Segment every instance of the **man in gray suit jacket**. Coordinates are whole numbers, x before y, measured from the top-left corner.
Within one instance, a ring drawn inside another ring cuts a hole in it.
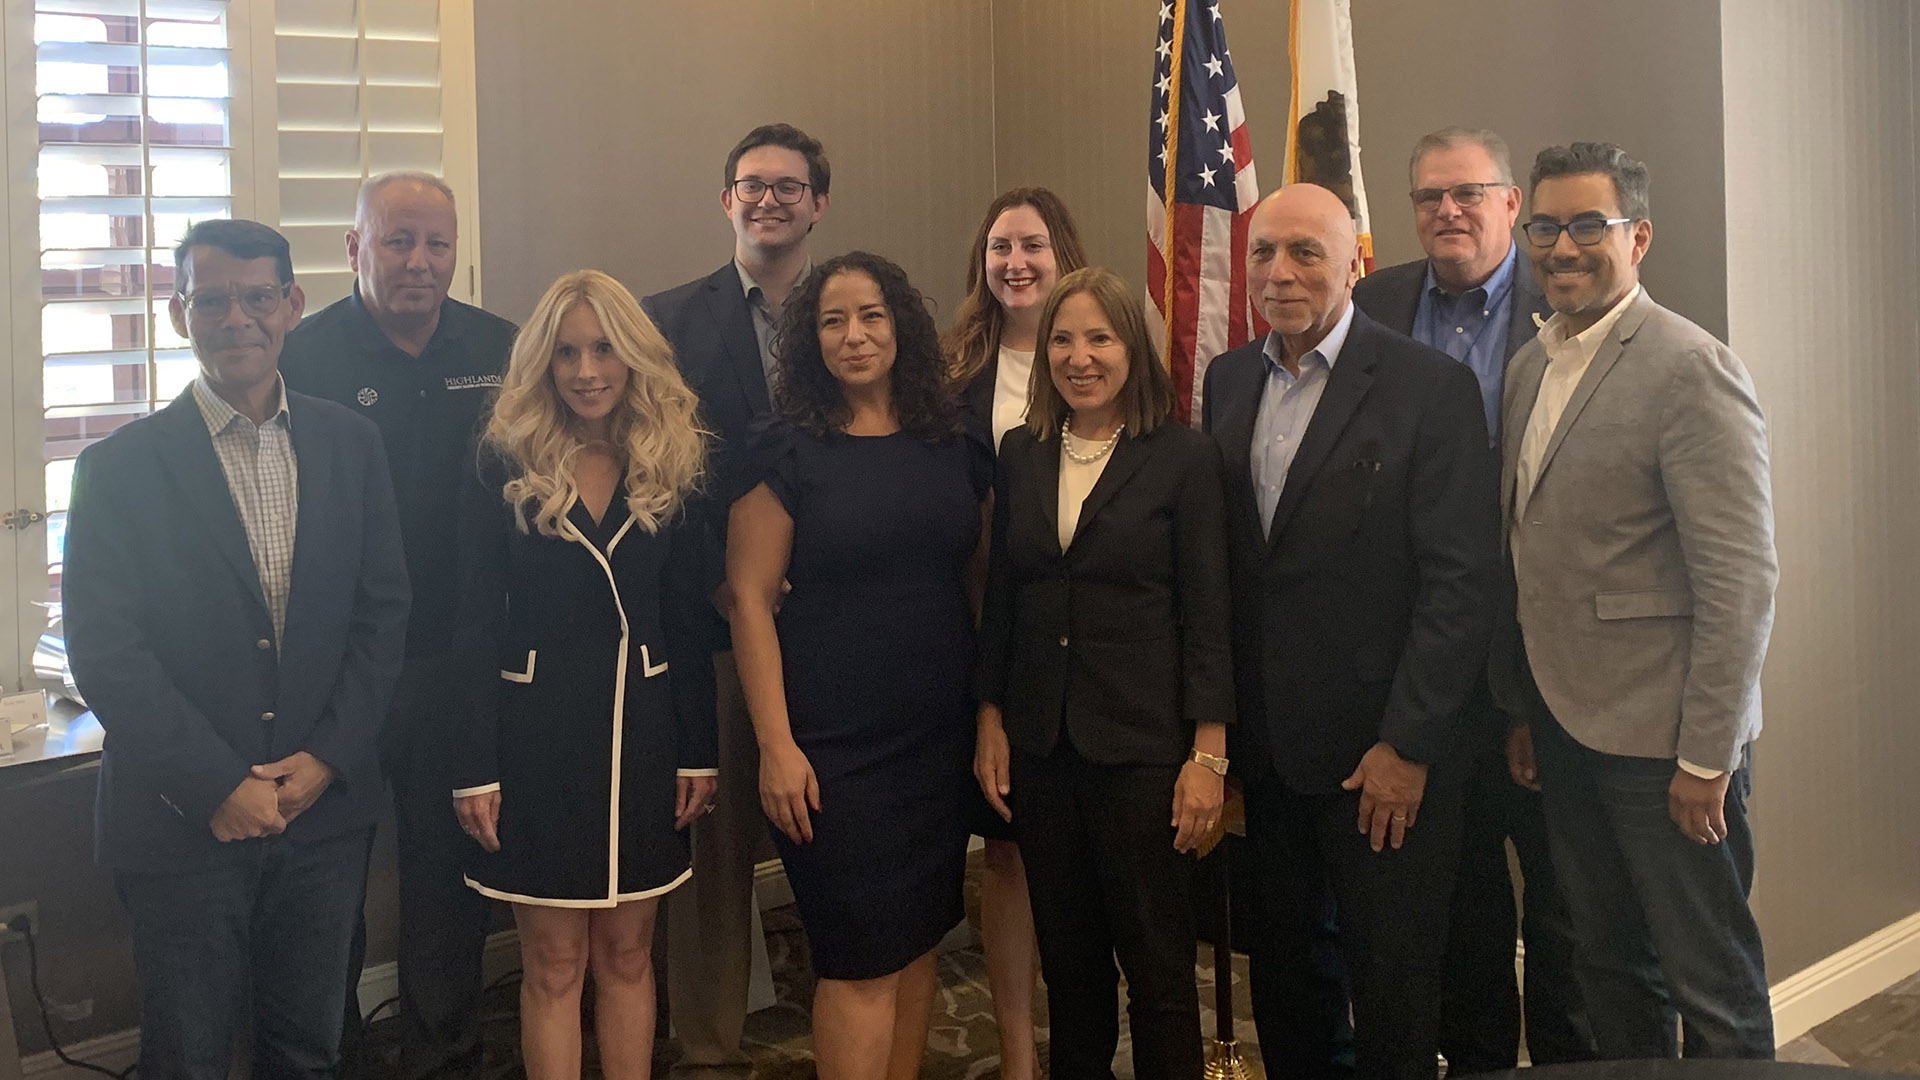
[[[1579,143],[1542,150],[1532,170],[1532,214],[1525,227],[1533,270],[1556,315],[1512,361],[1503,404],[1503,513],[1518,601],[1496,646],[1495,698],[1516,719],[1508,756],[1516,780],[1542,788],[1552,852],[1579,938],[1579,975],[1597,1048],[1604,1058],[1672,1057],[1678,1050],[1671,1014],[1683,1020],[1688,1057],[1772,1057],[1773,1033],[1760,937],[1747,903],[1753,875],[1753,844],[1746,813],[1751,743],[1760,729],[1759,679],[1772,620],[1776,567],[1765,422],[1746,369],[1734,354],[1702,329],[1653,302],[1637,282],[1637,268],[1651,241],[1646,167],[1609,143]]]
[[[1540,794],[1512,783],[1504,756],[1508,724],[1491,699],[1486,680],[1480,678],[1466,700],[1462,728],[1468,738],[1463,843],[1448,925],[1439,1045],[1451,1073],[1461,1075],[1512,1069],[1519,1059],[1523,1004],[1515,961],[1516,922],[1526,946],[1525,1035],[1532,1064],[1574,1062],[1593,1056],[1573,972],[1574,933],[1551,866]],[[1505,141],[1491,130],[1447,126],[1418,140],[1409,161],[1414,227],[1427,257],[1367,274],[1354,288],[1353,302],[1378,322],[1447,354],[1472,370],[1479,384],[1493,455],[1499,455],[1500,406],[1508,363],[1551,313],[1513,239],[1521,202]],[[1517,855],[1523,893],[1518,909],[1506,845],[1510,838]]]

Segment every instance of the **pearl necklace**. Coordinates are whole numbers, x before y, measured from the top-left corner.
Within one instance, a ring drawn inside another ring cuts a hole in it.
[[[1113,450],[1124,428],[1124,424],[1117,426],[1113,434],[1106,439],[1095,452],[1085,455],[1075,452],[1070,443],[1070,438],[1077,438],[1071,434],[1071,417],[1062,422],[1062,449],[1069,460],[1082,465],[1089,465],[1099,462]]]

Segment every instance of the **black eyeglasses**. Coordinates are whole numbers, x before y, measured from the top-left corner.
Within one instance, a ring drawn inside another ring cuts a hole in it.
[[[1426,212],[1438,211],[1444,196],[1450,196],[1455,205],[1463,209],[1473,208],[1485,199],[1488,189],[1510,186],[1498,181],[1463,183],[1447,188],[1421,188],[1412,190],[1409,195],[1416,210]]]
[[[291,290],[291,283],[277,285],[260,285],[237,290],[221,289],[201,290],[191,295],[179,294],[190,313],[197,318],[210,320],[224,317],[233,303],[238,302],[243,312],[253,318],[263,318],[275,312]]]
[[[782,179],[769,183],[756,178],[740,178],[729,184],[736,198],[749,203],[759,202],[770,188],[773,192],[777,203],[784,206],[799,203],[811,186],[807,183],[793,179]]]
[[[1532,245],[1539,248],[1550,248],[1557,244],[1560,233],[1564,230],[1579,246],[1591,246],[1597,244],[1604,236],[1608,228],[1614,225],[1629,223],[1636,219],[1629,217],[1594,218],[1578,218],[1565,224],[1545,219],[1532,219],[1521,227]]]

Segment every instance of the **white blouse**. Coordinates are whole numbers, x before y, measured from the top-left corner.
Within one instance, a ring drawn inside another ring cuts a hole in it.
[[[997,376],[993,399],[991,425],[995,450],[1006,432],[1024,423],[1028,405],[1029,385],[1035,357],[1034,350],[1023,351],[1001,346],[998,350]]]
[[[1068,449],[1083,457],[1096,453],[1105,442],[1082,439],[1069,431],[1062,436],[1057,511],[1060,547],[1063,553],[1067,550],[1076,531],[1083,504],[1111,458],[1111,453],[1104,454],[1096,461],[1086,464],[1073,460],[1067,453]]]

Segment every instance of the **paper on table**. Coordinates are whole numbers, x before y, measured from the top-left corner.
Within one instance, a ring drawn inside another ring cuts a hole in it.
[[[14,750],[12,737],[14,733],[47,723],[47,707],[46,694],[42,689],[0,697],[0,758],[12,756]]]

